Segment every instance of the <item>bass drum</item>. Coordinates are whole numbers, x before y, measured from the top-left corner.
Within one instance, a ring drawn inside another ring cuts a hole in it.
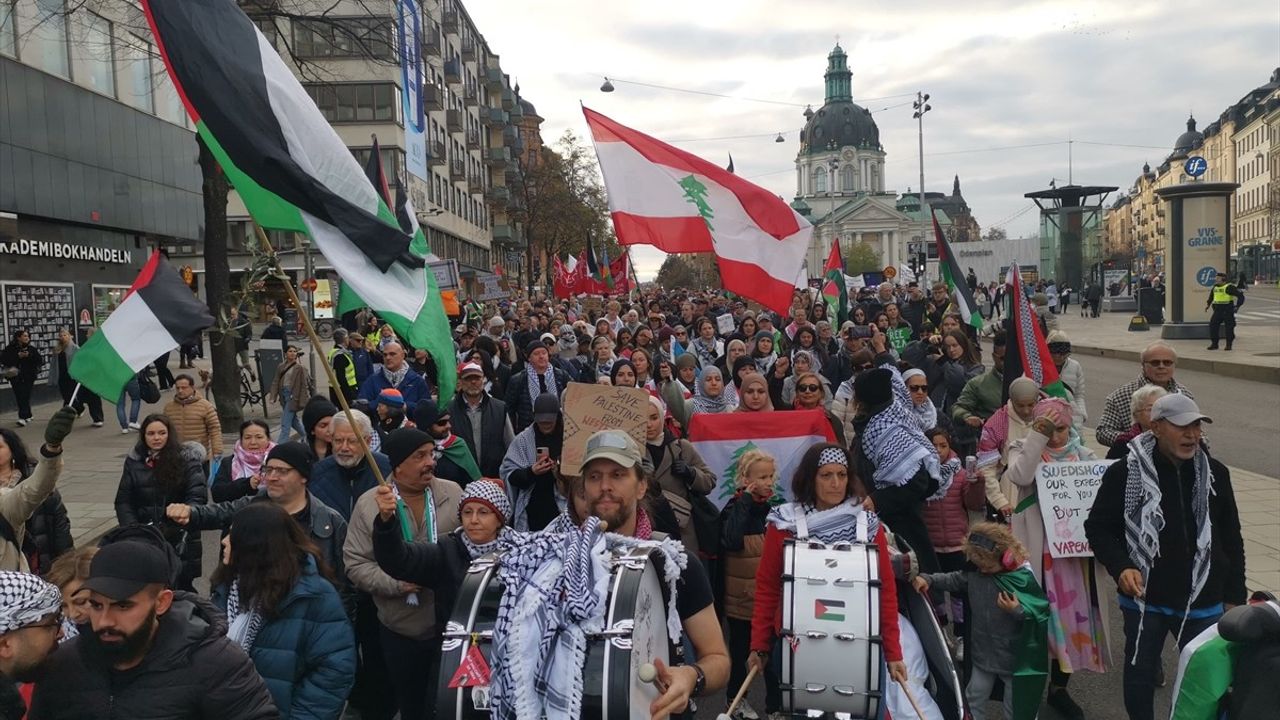
[[[664,580],[665,560],[662,552],[651,548],[633,548],[613,557],[604,632],[589,636],[584,669],[584,688],[581,717],[605,720],[648,720],[650,704],[660,695],[655,685],[639,681],[640,666],[658,659],[669,666],[672,653],[666,623],[669,592]]]
[[[467,652],[474,636],[486,661],[492,666],[493,631],[504,587],[497,577],[497,561],[495,555],[487,555],[473,561],[463,581],[453,610],[442,637],[442,651],[438,685],[436,717],[463,720],[489,720],[488,686],[449,688],[449,684]]]

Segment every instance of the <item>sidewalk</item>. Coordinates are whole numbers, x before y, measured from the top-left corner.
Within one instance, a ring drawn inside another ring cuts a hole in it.
[[[1237,326],[1235,349],[1230,352],[1207,350],[1207,340],[1166,340],[1178,353],[1179,366],[1191,370],[1209,372],[1222,376],[1276,384],[1280,384],[1280,322],[1273,324],[1246,324]],[[1053,316],[1058,321],[1058,328],[1070,337],[1073,353],[1137,361],[1142,350],[1148,345],[1161,339],[1160,326],[1152,326],[1148,332],[1130,332],[1128,328],[1132,314],[1123,312],[1110,313],[1104,312],[1097,319],[1080,317],[1078,305],[1071,305],[1066,313]]]

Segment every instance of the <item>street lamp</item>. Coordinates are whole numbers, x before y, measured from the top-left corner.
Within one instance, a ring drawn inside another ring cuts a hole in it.
[[[931,96],[927,93],[917,92],[917,97],[913,104],[914,113],[912,117],[918,121],[919,163],[919,199],[922,218],[925,222],[921,237],[922,241],[921,245],[922,249],[926,249],[928,240],[927,233],[930,225],[926,201],[924,181],[923,126],[923,116],[933,109],[928,102]],[[922,270],[922,274],[927,268],[927,248],[925,254],[925,266]]]
[[[610,93],[614,92],[615,88],[607,76],[606,76],[603,83],[600,88],[600,91],[604,93]]]

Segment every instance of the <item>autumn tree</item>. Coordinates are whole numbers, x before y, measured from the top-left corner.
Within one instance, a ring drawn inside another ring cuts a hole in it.
[[[881,253],[867,243],[861,242],[856,242],[844,247],[844,258],[847,274],[854,275],[869,272],[875,272],[884,269]]]

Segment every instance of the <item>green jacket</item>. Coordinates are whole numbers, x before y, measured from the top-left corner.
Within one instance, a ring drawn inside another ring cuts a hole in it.
[[[959,397],[952,407],[952,418],[957,424],[962,423],[972,415],[976,415],[985,421],[1002,406],[1003,386],[1002,368],[993,368],[971,379],[965,384]]]

